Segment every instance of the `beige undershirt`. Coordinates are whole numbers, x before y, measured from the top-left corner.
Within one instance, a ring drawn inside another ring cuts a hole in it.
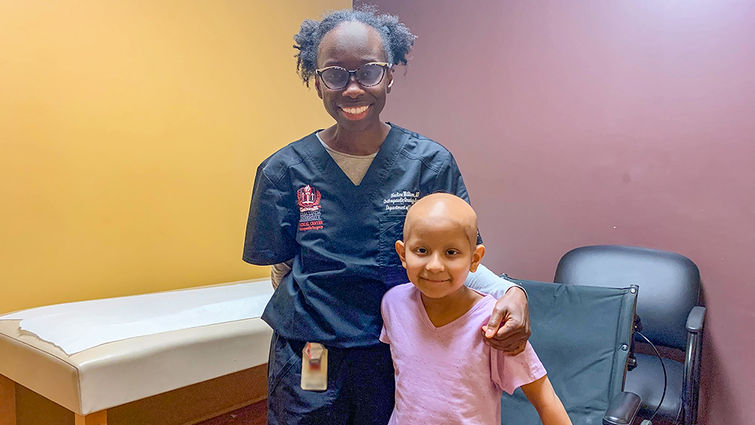
[[[345,174],[349,177],[353,184],[358,186],[361,182],[373,160],[377,154],[377,152],[369,155],[353,155],[340,152],[333,149],[322,140],[318,131],[317,136],[319,141]]]
[[[376,152],[370,155],[354,155],[342,153],[335,150],[328,146],[320,137],[318,131],[317,138],[336,163],[347,176],[355,186],[359,186],[372,162],[378,153]],[[291,271],[293,259],[288,261],[272,265],[271,271],[271,280],[274,288],[277,288],[283,277]]]

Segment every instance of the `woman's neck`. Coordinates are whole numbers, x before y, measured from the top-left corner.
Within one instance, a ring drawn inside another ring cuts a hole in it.
[[[420,293],[422,302],[426,312],[433,325],[437,327],[443,326],[461,317],[475,305],[483,296],[477,292],[463,285],[458,291],[442,298],[430,298]]]
[[[378,151],[390,131],[390,125],[380,122],[377,125],[356,131],[341,127],[336,124],[322,131],[320,134],[321,139],[331,148],[339,152],[354,155],[370,155]]]

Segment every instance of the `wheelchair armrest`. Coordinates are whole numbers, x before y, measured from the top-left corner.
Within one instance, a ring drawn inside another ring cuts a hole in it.
[[[629,392],[622,392],[617,394],[612,399],[602,421],[604,425],[628,425],[632,423],[640,407],[641,398],[637,394]]]
[[[686,325],[687,332],[698,333],[703,330],[704,322],[704,317],[706,312],[706,308],[701,306],[694,306],[690,311],[688,315]]]
[[[684,414],[684,423],[694,424],[697,423],[697,414],[699,397],[700,375],[701,352],[702,348],[702,337],[706,308],[701,306],[694,306],[688,315],[686,326],[688,331],[685,358],[682,391],[684,404],[683,408]]]

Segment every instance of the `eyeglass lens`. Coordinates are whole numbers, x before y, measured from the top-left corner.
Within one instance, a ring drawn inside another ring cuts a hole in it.
[[[361,85],[367,87],[376,85],[381,82],[385,69],[381,64],[366,64],[354,71],[357,82]],[[347,87],[350,76],[350,72],[344,68],[338,67],[333,67],[322,70],[321,77],[327,86],[332,89],[341,89]]]

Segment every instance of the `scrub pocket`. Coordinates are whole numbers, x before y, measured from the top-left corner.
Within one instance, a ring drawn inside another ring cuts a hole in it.
[[[401,264],[399,257],[395,250],[395,241],[403,239],[403,229],[405,214],[391,214],[379,217],[379,230],[380,228],[379,243],[378,264],[380,267],[383,281],[391,286],[408,282],[408,279],[405,270]]]
[[[300,355],[294,347],[284,338],[274,332],[272,337],[268,367],[268,395],[272,394],[275,389],[282,379],[298,362]]]

